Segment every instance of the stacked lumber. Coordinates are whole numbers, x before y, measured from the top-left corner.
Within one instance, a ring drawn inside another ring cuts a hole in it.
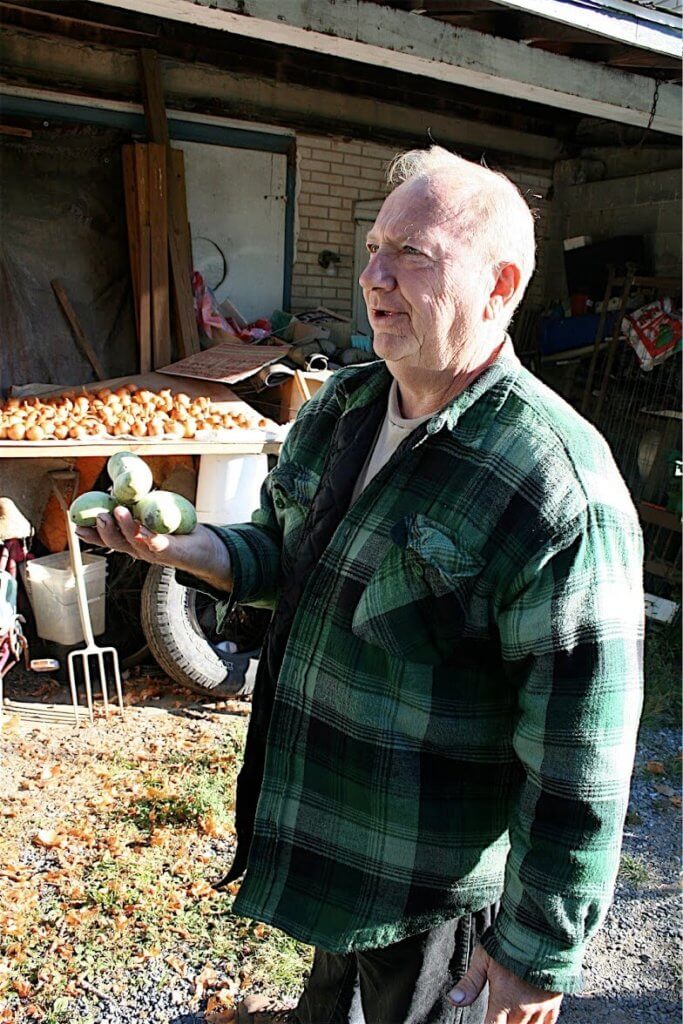
[[[188,225],[183,151],[170,147],[160,74],[156,54],[152,51],[141,51],[141,73],[148,131],[151,142],[123,146],[123,171],[131,273],[132,278],[141,374],[166,365],[176,356],[183,358],[200,350],[191,286],[192,265],[190,231]],[[171,342],[171,323],[176,343],[174,353]]]

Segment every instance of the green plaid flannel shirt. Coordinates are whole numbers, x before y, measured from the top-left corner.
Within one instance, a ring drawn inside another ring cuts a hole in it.
[[[524,369],[514,355],[501,358],[403,445],[345,514],[308,580],[294,618],[278,679],[248,868],[233,909],[331,952],[380,947],[502,898],[501,912],[483,943],[492,957],[521,977],[547,990],[577,991],[583,947],[606,913],[613,892],[641,704],[643,617],[641,533],[632,503],[603,438],[559,397]],[[301,410],[262,492],[261,506],[249,524],[220,528],[234,568],[234,601],[274,608],[292,567],[338,417],[388,394],[390,378],[384,363],[337,372]]]

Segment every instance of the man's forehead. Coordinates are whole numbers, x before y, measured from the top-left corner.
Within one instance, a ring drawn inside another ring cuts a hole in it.
[[[451,235],[457,228],[461,205],[455,197],[432,185],[426,186],[418,182],[407,182],[400,186],[386,198],[374,224],[368,234],[369,239],[381,235],[405,239],[418,239],[433,238],[437,240],[445,235]]]

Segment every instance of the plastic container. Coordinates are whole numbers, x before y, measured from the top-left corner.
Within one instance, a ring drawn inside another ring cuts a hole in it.
[[[84,640],[78,609],[75,578],[71,569],[68,552],[62,552],[24,562],[24,580],[36,620],[37,633],[41,638],[69,646]],[[86,591],[94,636],[104,633],[105,628],[105,603],[106,557],[83,552],[82,557],[84,569]]]
[[[198,522],[224,525],[249,522],[253,511],[260,505],[260,490],[268,471],[268,457],[264,454],[250,455],[201,455],[197,486],[196,507]]]

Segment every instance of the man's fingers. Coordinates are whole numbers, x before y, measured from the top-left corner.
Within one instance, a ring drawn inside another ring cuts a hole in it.
[[[490,1007],[484,1024],[517,1024],[516,1020],[508,1014],[506,1010],[501,1010],[491,1015]]]
[[[138,552],[140,557],[145,557],[148,553],[159,554],[168,550],[170,542],[169,535],[153,533],[134,518],[129,510],[121,505],[114,509],[114,516],[119,529],[133,549]]]
[[[98,532],[95,528],[79,527],[75,530],[77,535],[84,543],[93,544],[98,546],[102,546],[102,540]]]
[[[134,543],[144,538],[146,531],[139,522],[134,519],[129,509],[124,506],[117,506],[113,512],[114,523],[126,540],[130,543]]]
[[[123,551],[128,550],[127,540],[122,534],[118,527],[116,520],[110,514],[102,514],[97,517],[95,528],[100,539],[99,543],[114,550]]]
[[[480,945],[474,951],[469,969],[458,982],[454,989],[449,993],[449,998],[456,1006],[463,1007],[470,1006],[478,997],[485,985],[487,980],[488,956]]]

